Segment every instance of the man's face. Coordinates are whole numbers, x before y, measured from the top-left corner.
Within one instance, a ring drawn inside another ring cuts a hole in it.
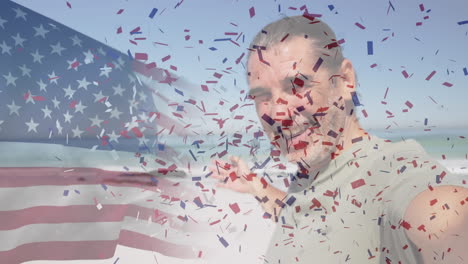
[[[325,59],[325,55],[313,50],[311,40],[299,37],[295,37],[285,42],[281,42],[261,51],[263,63],[256,54],[252,54],[248,62],[250,95],[255,101],[257,113],[264,129],[271,142],[276,145],[290,162],[301,162],[301,158],[309,164],[323,162],[331,157],[331,153],[335,151],[346,119],[346,114],[344,110],[344,100],[341,94],[341,88],[333,84],[339,77],[329,79],[332,75],[338,73],[331,73],[325,67],[325,61],[315,72],[314,69],[320,57]]]

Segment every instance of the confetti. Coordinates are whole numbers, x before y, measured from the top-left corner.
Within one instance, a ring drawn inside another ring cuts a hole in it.
[[[157,8],[153,8],[150,14],[149,13],[149,18],[153,19],[156,14],[158,10]]]
[[[428,81],[436,74],[436,71],[432,71],[426,78],[425,80]]]
[[[366,27],[361,24],[357,22],[356,21],[355,25],[360,28],[364,30]]]
[[[461,25],[468,24],[468,20],[463,20],[465,21],[460,21],[456,23],[459,25]]]
[[[255,16],[255,11],[254,7],[251,7],[249,10],[250,19],[251,18]]]
[[[367,47],[368,55],[373,55],[373,42],[371,41],[367,41]]]

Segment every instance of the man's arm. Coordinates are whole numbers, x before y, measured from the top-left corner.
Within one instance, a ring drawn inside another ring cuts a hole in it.
[[[406,209],[403,226],[408,237],[420,250],[424,260],[424,264],[435,263],[468,263],[468,189],[458,186],[446,185],[435,187],[432,190],[428,189],[420,193],[411,201]]]

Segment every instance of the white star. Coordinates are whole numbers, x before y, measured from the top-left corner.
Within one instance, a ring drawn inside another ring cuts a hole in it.
[[[146,102],[147,96],[143,91],[142,91],[138,93],[139,96],[139,100],[145,102]]]
[[[101,93],[103,92],[101,91],[98,92],[100,93],[93,93],[93,94],[95,98],[94,102],[97,102],[103,98],[107,96],[105,96]]]
[[[8,22],[6,21],[8,20],[5,20],[0,17],[0,28],[1,26],[3,30],[4,28],[4,23]]]
[[[31,77],[30,73],[31,71],[31,69],[27,68],[25,64],[22,65],[24,66],[19,66],[19,67],[22,72],[22,76],[28,75],[26,76]]]
[[[83,105],[82,106],[81,99],[79,103],[75,105],[75,113],[78,112],[82,113],[83,115],[83,110],[87,108],[87,106]]]
[[[46,91],[44,92],[48,91],[46,89],[47,84],[45,84],[42,80],[41,78],[40,81],[37,82],[37,83],[40,87],[40,91]]]
[[[49,80],[51,84],[52,82],[56,84],[57,84],[58,78],[59,80],[58,75],[57,77],[54,71],[50,74],[48,74]]]
[[[24,123],[28,126],[28,130],[27,132],[33,131],[37,133],[37,130],[36,129],[39,124],[40,123],[34,123],[32,116],[30,120],[31,121]]]
[[[55,45],[50,45],[50,46],[52,49],[51,54],[57,53],[60,57],[61,56],[61,52],[66,49],[61,46],[60,42],[56,42],[58,43]]]
[[[7,53],[10,55],[12,54],[10,53],[11,47],[6,44],[4,40],[3,42],[0,46],[0,47],[2,50],[2,54]]]
[[[103,47],[99,47],[97,50],[99,51],[97,52],[104,56],[105,55],[106,55],[105,51],[101,48]]]
[[[10,111],[9,115],[13,115],[11,114],[16,113],[19,117],[19,113],[18,110],[22,107],[20,106],[15,105],[15,103],[16,102],[12,101],[12,104],[8,105],[7,103],[7,107],[8,107]]]
[[[71,88],[71,84],[70,86],[69,84],[67,88],[63,88],[63,89],[65,92],[65,97],[70,97],[67,99],[71,99],[74,94],[76,91]]]
[[[51,114],[52,111],[49,109],[48,110],[48,106],[46,104],[45,108],[40,109],[43,111],[44,115],[44,119],[48,117],[52,119],[50,114]]]
[[[14,9],[12,10],[14,10],[16,14],[15,18],[20,18],[20,17],[24,19],[26,22],[26,16],[27,14],[25,12],[18,8]]]
[[[44,29],[43,25],[41,23],[39,27],[33,27],[36,32],[35,33],[34,37],[39,36],[40,36],[45,39],[45,35],[49,32],[51,31]]]
[[[106,65],[105,64],[103,68],[100,68],[101,71],[99,76],[105,75],[107,79],[109,77],[109,73],[112,71],[112,67],[109,67]]]
[[[109,138],[109,142],[114,141],[118,143],[119,143],[118,139],[120,136],[119,134],[115,134],[115,131],[112,131],[112,134],[108,134]]]
[[[100,126],[103,121],[104,120],[99,119],[98,116],[97,114],[95,118],[90,118],[88,119],[92,122],[91,127],[94,126],[100,127]]]
[[[61,135],[62,134],[62,130],[63,128],[59,122],[58,118],[56,121],[56,127],[58,131],[58,134]]]
[[[74,69],[76,72],[78,69],[78,68],[80,65],[76,58],[74,58],[74,59],[70,61],[68,60],[67,59],[68,67],[67,69],[69,70],[70,69]],[[78,62],[78,64],[76,65],[72,65],[75,63]]]
[[[67,112],[64,114],[65,122],[71,123],[71,119],[73,116],[74,115],[70,115],[68,109]]]
[[[16,36],[12,36],[12,38],[13,38],[15,42],[15,46],[19,46],[18,45],[22,47],[23,47],[23,42],[27,39],[22,38],[19,34],[18,32]]]
[[[31,94],[30,90],[28,90],[27,95],[26,104],[30,102],[33,104],[35,104],[35,102],[33,96],[35,96]]]
[[[128,100],[128,101],[130,105],[130,108],[137,108],[137,107],[139,103],[137,100],[132,99]]]
[[[4,120],[0,120],[0,126],[5,122],[4,121]],[[0,127],[0,131],[1,131],[1,127]]]
[[[140,120],[147,121],[149,117],[148,116],[146,112],[142,112],[142,113],[138,115],[139,119]]]
[[[146,144],[149,140],[150,139],[146,139],[144,136],[140,138],[137,138],[139,142],[139,146],[142,145],[146,145]]]
[[[110,113],[111,114],[110,118],[114,118],[113,117],[117,119],[119,119],[119,116],[123,113],[119,111],[118,108],[114,108]]]
[[[54,108],[60,109],[59,108],[60,101],[58,101],[55,96],[54,99],[52,101],[54,105]]]
[[[92,54],[90,50],[87,51],[82,53],[85,55],[85,59],[84,60],[85,64],[88,64],[93,62],[94,60],[94,55]]]
[[[114,89],[114,94],[113,94],[114,96],[118,94],[119,96],[123,96],[123,94],[122,94],[125,90],[122,88],[120,83],[116,86],[112,87],[113,91]]]
[[[86,80],[86,76],[85,78],[84,76],[82,80],[77,80],[77,81],[79,84],[77,89],[84,88],[86,91],[88,86],[88,85],[92,84]]]
[[[85,132],[84,131],[80,130],[78,126],[78,124],[75,129],[72,129],[74,139],[76,137],[81,138],[81,134]]]
[[[10,71],[8,75],[3,75],[3,76],[6,80],[7,84],[6,82],[6,86],[7,86],[11,84],[14,86],[16,86],[16,83],[15,83],[18,78],[17,78],[10,74],[12,73]]]
[[[77,45],[77,46],[81,47],[81,44],[82,40],[77,37],[79,36],[75,35],[74,36],[70,38],[73,42],[72,46],[73,44],[73,46]]]
[[[37,62],[41,64],[42,64],[42,60],[44,57],[44,56],[39,54],[37,49],[36,51],[33,55],[33,53],[30,54],[33,56],[33,62]]]

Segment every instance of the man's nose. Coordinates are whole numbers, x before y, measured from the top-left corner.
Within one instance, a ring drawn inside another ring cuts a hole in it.
[[[286,127],[291,126],[294,119],[294,112],[292,104],[286,99],[283,97],[276,97],[272,103],[271,101],[271,108],[270,115],[275,121],[277,125],[277,126]]]

